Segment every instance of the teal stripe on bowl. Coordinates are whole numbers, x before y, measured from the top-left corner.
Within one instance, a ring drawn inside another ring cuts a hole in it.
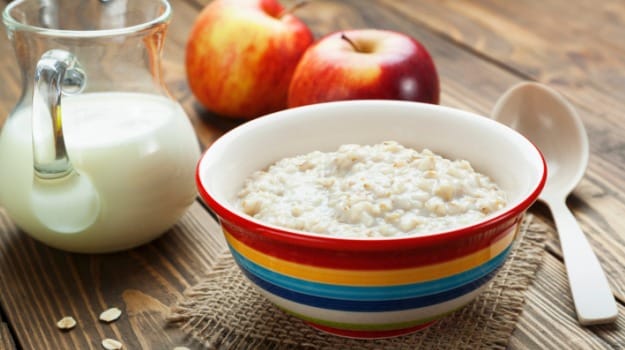
[[[321,283],[295,278],[269,270],[249,260],[235,250],[230,245],[230,250],[238,263],[250,273],[277,286],[297,292],[322,297],[366,301],[387,300],[411,298],[435,294],[456,288],[479,279],[494,271],[502,265],[511,248],[510,246],[494,258],[479,266],[461,273],[436,280],[419,283],[390,286],[349,286]]]

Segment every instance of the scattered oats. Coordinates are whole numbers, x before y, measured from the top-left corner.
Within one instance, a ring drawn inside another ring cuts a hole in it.
[[[123,345],[122,343],[118,341],[113,339],[108,338],[103,340],[102,341],[102,345],[105,349],[110,350],[118,350],[122,349]]]
[[[57,322],[57,327],[62,330],[69,330],[75,327],[77,323],[76,322],[74,318],[70,316],[66,316],[61,319]]]
[[[190,349],[184,346],[178,346],[173,349],[174,350],[190,350]]]
[[[108,323],[112,322],[116,320],[121,316],[122,312],[119,308],[114,307],[106,310],[101,313],[99,317],[100,321],[106,322]]]

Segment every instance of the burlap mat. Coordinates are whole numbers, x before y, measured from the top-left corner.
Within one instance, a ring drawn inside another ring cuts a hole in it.
[[[502,349],[506,347],[524,305],[524,293],[533,280],[536,271],[541,262],[547,225],[528,215],[523,222],[520,232],[520,239],[516,240],[509,257],[497,275],[482,294],[470,304],[422,331],[401,337],[376,340],[360,340],[337,337],[317,331],[295,318],[282,312],[261,296],[242,275],[228,252],[224,252],[208,276],[195,286],[186,291],[184,299],[173,307],[169,321],[210,349]]]

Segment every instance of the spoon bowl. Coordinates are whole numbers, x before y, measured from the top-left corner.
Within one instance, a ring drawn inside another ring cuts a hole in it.
[[[555,91],[542,84],[524,82],[513,87],[504,94],[494,108],[493,115],[494,119],[515,129],[530,139],[542,152],[548,165],[548,175],[547,184],[539,197],[544,200],[548,196],[567,196],[577,185],[583,177],[587,166],[589,155],[589,148],[587,135],[583,124],[576,111],[564,98]]]
[[[524,82],[512,87],[500,97],[494,107],[492,115],[494,119],[515,129],[525,136],[541,150],[547,163],[548,172],[547,183],[538,198],[550,208],[558,231],[571,291],[579,322],[583,325],[599,324],[616,321],[617,307],[607,280],[598,260],[574,216],[566,205],[566,198],[584,176],[589,156],[588,138],[581,119],[571,104],[554,90],[542,84],[530,82]]]

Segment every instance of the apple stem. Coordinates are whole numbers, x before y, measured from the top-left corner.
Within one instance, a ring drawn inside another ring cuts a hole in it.
[[[363,52],[350,38],[343,33],[341,33],[341,39],[342,39],[349,43],[353,48],[356,52]]]
[[[306,5],[309,2],[306,0],[302,0],[295,2],[293,5],[286,8],[278,14],[277,18],[279,19],[288,14],[292,14],[294,12],[298,9]]]

